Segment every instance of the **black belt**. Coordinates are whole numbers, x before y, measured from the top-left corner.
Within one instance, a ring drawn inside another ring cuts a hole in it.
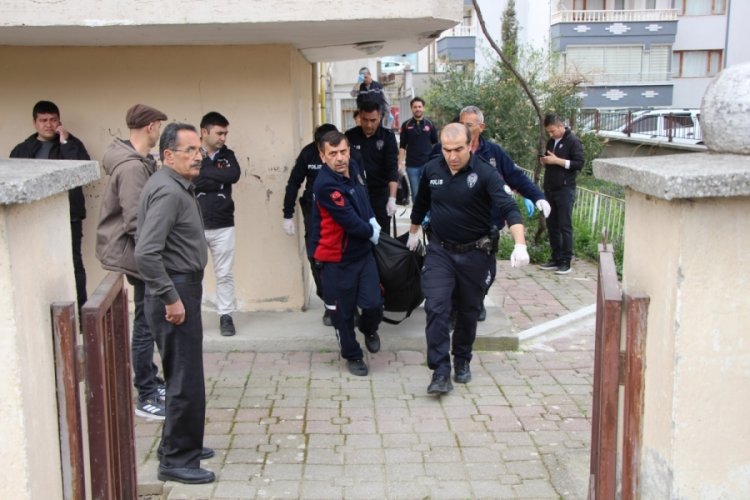
[[[198,272],[188,273],[167,273],[174,284],[186,284],[191,283],[202,282],[204,274],[203,270]]]
[[[433,233],[430,238],[430,243],[439,245],[441,247],[450,252],[457,253],[466,253],[470,251],[480,249],[479,244],[485,237],[478,239],[480,240],[462,244],[446,240],[442,240]]]

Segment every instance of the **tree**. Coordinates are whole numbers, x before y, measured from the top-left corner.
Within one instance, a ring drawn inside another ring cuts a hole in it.
[[[516,17],[515,4],[515,0],[509,0],[503,15],[501,33],[502,49],[509,61],[514,66],[518,64],[518,22]]]

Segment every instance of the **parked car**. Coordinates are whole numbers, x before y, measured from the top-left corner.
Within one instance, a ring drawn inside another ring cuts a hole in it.
[[[380,73],[385,75],[392,74],[398,74],[403,73],[407,66],[407,63],[400,61],[393,61],[389,60],[387,61],[381,61]]]
[[[654,109],[625,114],[625,123],[607,131],[604,127],[600,128],[599,135],[606,137],[628,137],[638,139],[645,139],[683,144],[702,144],[702,137],[700,125],[700,110],[694,109]]]

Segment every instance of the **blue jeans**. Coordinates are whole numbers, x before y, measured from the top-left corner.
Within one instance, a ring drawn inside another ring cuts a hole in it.
[[[407,166],[406,169],[409,180],[409,187],[410,185],[412,204],[415,200],[417,195],[420,180],[424,168],[423,164],[422,166],[411,167]]]
[[[158,367],[153,363],[154,353],[154,339],[145,316],[144,307],[145,284],[141,280],[128,275],[127,280],[134,288],[134,317],[131,341],[131,359],[134,375],[134,384],[138,392],[139,401],[143,402],[150,398],[156,398],[158,381],[157,377]]]

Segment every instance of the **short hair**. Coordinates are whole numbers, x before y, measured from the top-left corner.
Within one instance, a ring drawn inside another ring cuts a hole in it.
[[[372,74],[371,73],[368,67],[361,67],[359,71],[360,74],[366,74],[364,73],[370,74]]]
[[[550,113],[545,115],[543,123],[544,127],[551,125],[563,125],[564,127],[564,122],[560,116],[554,113]]]
[[[353,118],[355,119],[359,116],[360,112],[359,109],[355,109],[353,112]]]
[[[329,132],[338,130],[336,126],[332,124],[328,123],[324,123],[316,128],[314,135],[314,142],[317,144],[324,135]]]
[[[163,162],[164,158],[164,151],[168,149],[174,151],[177,146],[177,138],[179,131],[186,130],[197,133],[196,129],[192,124],[173,122],[166,126],[160,138],[159,148],[160,158]]]
[[[484,123],[484,117],[483,113],[479,107],[471,105],[465,107],[460,111],[459,116],[463,114],[473,114],[477,116],[479,123]]]
[[[410,102],[410,108],[416,102],[421,102],[424,107],[426,104],[424,100],[420,97],[416,96],[418,97],[414,97]]]
[[[360,113],[368,113],[374,111],[381,112],[381,108],[379,103],[372,101],[364,101],[359,105],[359,109]]]
[[[317,142],[317,144],[319,151],[323,152],[325,144],[328,144],[334,147],[338,146],[342,141],[346,141],[348,146],[348,140],[345,134],[337,130],[333,130],[325,133],[321,137]]]
[[[455,124],[448,124],[442,128],[440,135],[441,142],[443,142],[443,136],[456,137],[460,135],[460,129],[457,127],[461,127],[465,131],[466,137],[466,144],[469,144],[471,141],[471,132],[468,126],[457,123]]]
[[[203,116],[200,123],[200,129],[208,129],[213,126],[227,127],[229,126],[229,122],[226,117],[219,113],[214,111],[211,111]]]
[[[50,101],[41,100],[36,103],[33,108],[32,114],[35,121],[39,114],[54,114],[60,117],[60,113],[59,109],[56,104]]]

